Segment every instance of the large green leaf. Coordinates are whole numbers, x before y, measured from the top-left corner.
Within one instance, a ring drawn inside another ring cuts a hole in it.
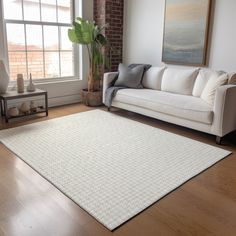
[[[86,44],[85,39],[84,41],[83,33],[81,29],[81,25],[79,23],[75,22],[73,24],[73,29],[76,35],[78,43],[81,44]]]
[[[75,30],[71,29],[69,29],[68,32],[68,36],[71,42],[76,43],[80,43],[75,32]]]
[[[83,25],[83,23],[79,22],[74,22],[74,29],[78,40],[80,44],[90,44],[92,42],[91,37],[89,34],[89,32],[85,31]]]

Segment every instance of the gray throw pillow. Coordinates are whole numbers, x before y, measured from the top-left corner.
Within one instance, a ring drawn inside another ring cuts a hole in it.
[[[152,65],[148,64],[131,64],[127,67],[130,68],[132,68],[142,65],[144,66],[144,73],[152,67]]]
[[[118,69],[119,75],[114,85],[114,86],[118,87],[137,88],[142,88],[142,84],[141,84],[144,71],[144,65],[140,65],[133,68],[130,68],[126,66],[123,64],[119,64],[119,68]]]

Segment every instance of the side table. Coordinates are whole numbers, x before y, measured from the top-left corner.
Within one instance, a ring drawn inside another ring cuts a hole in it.
[[[5,120],[7,124],[11,118],[12,119],[13,119],[21,117],[30,116],[35,114],[44,113],[48,116],[48,95],[47,91],[36,89],[37,90],[33,92],[29,92],[19,93],[16,91],[8,91],[8,92],[4,94],[0,94],[1,111],[1,115],[4,116],[5,116]],[[31,97],[35,97],[38,96],[44,96],[45,102],[45,108],[35,112],[28,114],[21,114],[17,116],[11,117],[9,115],[7,111],[8,111],[8,101],[13,100],[26,98]]]

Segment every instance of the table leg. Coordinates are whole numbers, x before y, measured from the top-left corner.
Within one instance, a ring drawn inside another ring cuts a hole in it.
[[[48,116],[48,94],[46,91],[45,96],[45,104],[46,112],[46,116]]]
[[[3,105],[3,100],[1,99],[0,103],[1,101],[1,116],[4,116],[4,112],[3,108],[4,110]]]
[[[4,108],[5,118],[5,122],[8,123],[9,119],[8,121],[7,107],[7,100],[4,100]]]

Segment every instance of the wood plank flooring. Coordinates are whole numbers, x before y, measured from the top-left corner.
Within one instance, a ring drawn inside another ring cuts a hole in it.
[[[234,133],[224,139],[222,148],[233,151],[232,155],[185,184],[113,232],[108,230],[87,213],[74,203],[17,157],[7,149],[4,145],[0,144],[0,235],[21,236],[134,236],[202,235],[236,236],[236,138]],[[112,112],[150,125],[162,129],[210,144],[215,145],[215,138],[209,135],[156,120],[129,112],[116,109],[112,109]],[[48,118],[29,120],[25,122],[19,121],[7,125],[2,121],[0,124],[0,129],[21,125],[67,115],[74,113],[86,111],[92,109],[80,104],[73,105],[55,108],[50,109]]]

